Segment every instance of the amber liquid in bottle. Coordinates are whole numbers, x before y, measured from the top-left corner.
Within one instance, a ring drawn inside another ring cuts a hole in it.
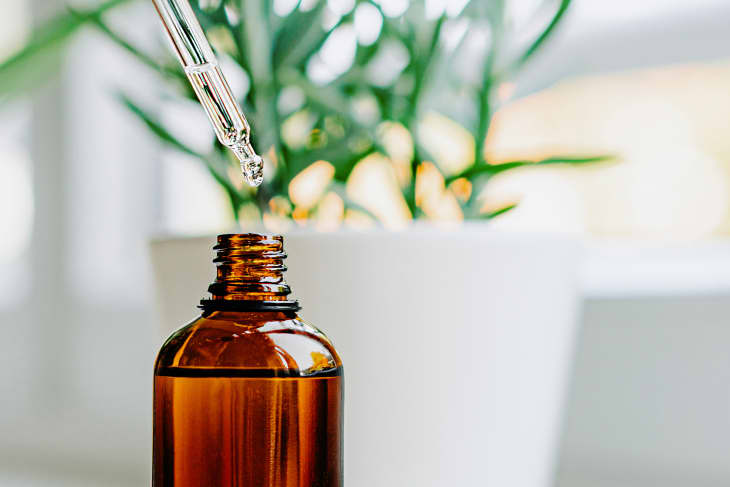
[[[163,346],[156,362],[154,384],[154,428],[153,487],[333,487],[342,485],[342,365],[331,343],[323,334],[297,317],[297,303],[287,299],[290,290],[283,279],[283,250],[281,237],[245,234],[218,236],[217,279],[209,288],[212,298],[202,301],[203,315],[173,334]]]

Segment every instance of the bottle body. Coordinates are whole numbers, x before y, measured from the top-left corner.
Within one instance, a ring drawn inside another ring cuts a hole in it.
[[[155,367],[154,388],[154,458],[153,487],[219,486],[224,487],[338,487],[342,485],[342,406],[343,382],[341,362],[330,342],[321,333],[298,318],[294,312],[266,312],[214,311],[205,313],[200,318],[174,334],[162,348]]]
[[[256,234],[219,235],[215,249],[216,279],[209,287],[210,297],[201,301],[202,315],[173,334],[160,349],[155,366],[154,390],[153,487],[341,487],[343,482],[342,430],[343,426],[343,386],[342,363],[327,336],[297,317],[298,303],[289,299],[290,289],[283,277],[285,255],[282,237]]]

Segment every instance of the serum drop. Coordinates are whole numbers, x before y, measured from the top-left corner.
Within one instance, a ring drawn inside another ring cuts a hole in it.
[[[210,297],[201,301],[202,315],[177,331],[162,346],[155,365],[154,398],[153,487],[342,487],[343,372],[341,362],[332,344],[321,332],[298,317],[298,303],[288,299],[290,289],[283,277],[285,256],[282,237],[253,234],[219,235],[216,251],[217,278],[209,287]]]

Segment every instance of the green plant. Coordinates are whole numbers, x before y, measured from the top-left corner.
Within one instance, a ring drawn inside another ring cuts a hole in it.
[[[386,16],[380,3],[372,0],[357,0],[355,7],[324,28],[327,2],[319,1],[305,10],[299,2],[288,14],[280,16],[273,12],[271,0],[219,0],[216,5],[201,8],[202,0],[191,1],[204,29],[210,34],[215,48],[232,59],[250,78],[250,89],[239,99],[253,129],[252,143],[277,168],[257,191],[240,185],[235,179],[235,161],[219,143],[210,154],[201,154],[176,137],[150,112],[126,94],[120,94],[120,100],[163,142],[200,160],[225,191],[236,219],[244,208],[259,208],[259,215],[269,210],[289,218],[296,209],[290,199],[290,181],[317,160],[329,161],[334,170],[327,189],[340,197],[345,206],[366,212],[367,201],[353,201],[344,187],[357,164],[372,153],[390,154],[382,139],[383,122],[395,122],[411,133],[409,154],[399,186],[411,216],[418,218],[426,216],[417,195],[417,172],[423,161],[434,159],[416,134],[430,100],[445,92],[458,93],[467,108],[454,115],[474,138],[474,157],[456,170],[428,165],[443,173],[442,180],[447,184],[460,180],[468,182],[470,191],[458,201],[465,218],[489,218],[510,210],[514,204],[484,213],[477,198],[489,178],[504,171],[531,165],[592,163],[605,157],[568,158],[554,157],[538,161],[515,161],[491,165],[484,157],[484,143],[496,105],[495,88],[513,76],[536,53],[558,26],[570,4],[570,0],[546,1],[544,7],[552,7],[554,12],[539,34],[516,54],[506,58],[508,30],[505,20],[505,0],[471,1],[457,16],[428,18],[422,1],[411,1],[406,11],[395,18]],[[183,73],[170,54],[163,60],[134,46],[105,22],[105,12],[131,0],[111,0],[90,11],[71,10],[38,29],[28,45],[0,65],[0,93],[7,93],[44,76],[41,68],[53,52],[82,25],[91,24],[169,82],[170,90],[183,97],[195,99]],[[377,39],[368,45],[358,44],[350,67],[326,83],[316,83],[308,74],[308,68],[332,34],[353,21],[357,8],[364,3],[376,8],[383,22]],[[449,52],[443,45],[444,26],[462,19],[489,32],[490,43],[480,59],[477,80],[467,80],[449,76],[451,58],[460,48],[459,44]],[[277,106],[284,90],[295,90],[301,101],[293,113],[304,114],[311,130],[306,140],[293,143],[284,134],[285,121],[294,115]],[[399,46],[407,55],[404,67],[389,82],[373,81],[371,70],[386,46]],[[353,100],[363,100],[377,107],[376,115],[367,120],[360,116]],[[316,203],[305,210],[316,212]]]

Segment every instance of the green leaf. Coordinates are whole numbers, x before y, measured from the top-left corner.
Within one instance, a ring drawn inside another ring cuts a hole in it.
[[[212,10],[208,9],[204,9],[200,7],[200,2],[195,1],[191,1],[191,7],[202,28],[205,30],[217,25],[227,25],[227,19],[225,11],[226,2],[225,0],[221,0],[217,8]]]
[[[306,76],[294,69],[286,69],[281,72],[279,77],[282,83],[296,86],[301,89],[308,102],[313,106],[321,111],[325,114],[337,114],[349,124],[354,127],[369,131],[372,129],[364,125],[354,118],[349,109],[350,104],[350,100],[346,97],[337,89],[335,84],[320,86],[313,84]]]
[[[614,159],[615,156],[605,155],[600,156],[584,157],[580,158],[574,157],[552,157],[537,161],[520,160],[491,165],[485,164],[473,166],[460,173],[451,176],[447,178],[447,182],[462,178],[466,178],[470,180],[476,177],[484,175],[491,176],[506,171],[522,167],[526,167],[562,164],[569,165],[581,165],[607,161]]]
[[[30,41],[21,49],[0,63],[0,93],[6,97],[15,96],[37,86],[57,71],[61,63],[61,50],[76,31],[85,23],[85,19],[73,13],[65,13],[55,17],[32,32]],[[130,0],[110,0],[87,12],[91,14],[99,14],[124,3]]]
[[[507,76],[512,72],[518,69],[523,65],[534,55],[550,36],[554,33],[557,26],[563,18],[571,3],[571,0],[560,0],[559,7],[545,28],[525,50],[522,54],[515,59],[505,71]]]
[[[326,146],[314,149],[310,149],[290,152],[290,161],[292,173],[295,175],[317,160],[325,160],[331,163],[335,169],[334,180],[346,181],[353,167],[363,158],[377,151],[375,144],[371,144],[361,150],[353,151],[351,147],[353,140],[356,136],[348,136],[329,143]]]
[[[222,160],[219,155],[214,153],[209,156],[203,155],[181,142],[154,118],[147,110],[143,108],[122,92],[119,96],[122,103],[147,126],[149,130],[163,142],[180,151],[198,159],[203,163],[214,178],[224,189],[228,194],[235,212],[237,207],[237,202],[240,198],[237,190],[230,180],[226,170],[229,165],[226,161]]]
[[[329,29],[325,30],[323,24],[323,15],[326,2],[320,1],[315,8],[307,12],[302,12],[297,9],[289,15],[301,15],[312,13],[311,17],[300,21],[292,20],[299,26],[301,34],[297,37],[291,36],[288,49],[286,49],[284,38],[280,44],[282,54],[273,56],[275,68],[292,66],[303,70],[306,66],[306,61],[312,57],[324,44],[332,32],[345,23],[354,20],[354,10],[342,16]],[[282,29],[281,34],[285,34]]]
[[[517,206],[517,203],[514,203],[507,205],[496,210],[491,212],[479,214],[479,218],[484,219],[491,219],[498,216],[503,214],[513,209]]]
[[[303,12],[296,6],[283,20],[274,35],[272,56],[274,67],[285,65],[297,65],[307,58],[321,46],[327,35],[322,26],[322,16],[327,2],[320,2],[309,11]]]
[[[379,151],[377,146],[374,144],[358,152],[351,151],[341,153],[340,157],[335,157],[329,160],[335,168],[335,172],[334,179],[339,181],[346,182],[357,163],[369,155]]]
[[[101,31],[105,36],[131,54],[145,65],[165,75],[181,80],[186,79],[181,69],[163,65],[162,63],[137,48],[124,39],[109,27],[103,20],[100,12],[86,12],[69,9],[72,14],[77,16],[81,20],[89,22]]]
[[[201,154],[184,144],[175,137],[155,119],[148,111],[144,109],[125,94],[121,93],[119,98],[123,105],[141,120],[147,127],[150,131],[162,141],[180,151],[192,156],[203,159]]]
[[[399,18],[390,17],[385,14],[380,4],[374,1],[368,2],[377,8],[381,15],[383,22],[381,29],[381,37],[392,37],[403,43],[410,53],[413,42],[413,30],[404,22]]]

